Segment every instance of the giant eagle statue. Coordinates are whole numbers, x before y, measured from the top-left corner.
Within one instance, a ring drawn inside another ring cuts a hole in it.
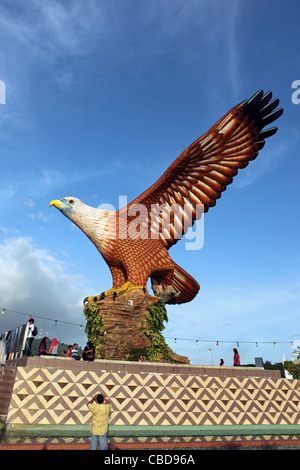
[[[255,159],[265,143],[265,139],[275,134],[277,127],[263,129],[278,118],[283,112],[283,108],[278,108],[279,99],[272,99],[272,92],[264,94],[261,89],[255,95],[235,106],[213,125],[211,129],[186,148],[155,183],[132,202],[117,211],[111,211],[90,207],[74,197],[68,197],[50,202],[83,231],[96,247],[109,267],[113,281],[112,288],[95,297],[95,300],[107,296],[113,297],[133,288],[146,289],[147,280],[151,277],[152,287],[155,294],[166,294],[164,303],[177,304],[189,302],[196,296],[200,287],[194,279],[170,258],[169,249],[181,238],[200,216],[215,204],[239,170],[246,167],[250,161]]]

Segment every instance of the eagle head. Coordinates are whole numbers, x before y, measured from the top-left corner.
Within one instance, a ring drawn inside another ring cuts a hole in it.
[[[74,211],[76,211],[76,207],[80,205],[81,201],[79,199],[72,197],[64,197],[63,199],[59,200],[52,200],[50,203],[50,207],[53,206],[60,210],[63,214],[64,215],[71,220],[72,220],[74,215]]]
[[[94,208],[85,204],[77,198],[73,197],[65,197],[59,200],[52,200],[49,205],[55,207],[72,222],[80,228],[92,241],[95,244],[99,238],[102,239],[109,233],[108,228],[110,216],[108,215],[109,211],[104,211],[100,209]],[[111,212],[114,221],[114,212]],[[112,223],[112,227],[115,228],[115,223]]]

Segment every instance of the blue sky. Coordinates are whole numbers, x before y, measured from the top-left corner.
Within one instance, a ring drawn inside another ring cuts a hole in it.
[[[284,108],[284,114],[277,123],[279,130],[267,143],[257,159],[239,173],[217,204],[204,216],[204,245],[200,251],[187,251],[183,240],[170,250],[171,257],[200,283],[201,290],[192,303],[168,307],[169,320],[163,333],[174,351],[189,357],[192,363],[211,364],[211,345],[216,365],[222,357],[227,365],[232,365],[232,349],[238,341],[242,364],[253,363],[256,356],[275,362],[291,355],[290,341],[300,339],[299,314],[300,287],[299,264],[299,137],[300,105],[292,103],[292,82],[300,79],[299,34],[299,1],[292,0],[286,5],[284,1],[208,0],[131,0],[48,2],[1,1],[0,10],[0,79],[5,83],[6,103],[0,105],[1,184],[0,191],[0,307],[58,320],[57,326],[46,320],[37,320],[41,333],[72,343],[85,344],[84,328],[62,324],[59,320],[83,324],[82,299],[111,287],[110,273],[104,261],[84,234],[49,204],[50,200],[73,195],[92,207],[106,202],[118,208],[119,196],[127,196],[129,202],[154,183],[181,152],[233,106],[254,94],[258,89],[271,90]],[[24,322],[27,317],[8,312],[0,318],[0,332]],[[179,340],[175,343],[173,338],[198,339],[200,343]]]

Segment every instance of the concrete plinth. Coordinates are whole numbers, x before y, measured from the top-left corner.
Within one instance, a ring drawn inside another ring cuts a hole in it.
[[[88,433],[92,418],[86,404],[97,392],[105,393],[112,405],[112,412],[110,420],[110,429],[121,433],[129,429],[140,435],[160,431],[185,434],[207,432],[215,428],[220,432],[220,426],[226,434],[231,429],[237,427],[251,433],[249,429],[267,428],[274,427],[283,430],[287,427],[293,427],[293,432],[300,428],[299,404],[300,400],[299,381],[282,379],[279,371],[268,371],[258,368],[198,366],[99,360],[89,363],[66,358],[31,357],[7,361],[6,369],[14,370],[14,381],[11,385],[11,394],[7,413],[2,425],[11,433],[26,429],[27,433],[35,428],[49,433],[49,429],[67,433],[73,431]]]

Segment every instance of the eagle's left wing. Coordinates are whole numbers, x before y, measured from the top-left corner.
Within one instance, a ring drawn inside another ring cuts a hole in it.
[[[277,127],[270,128],[265,130],[263,128],[278,118],[283,112],[283,108],[277,108],[279,102],[278,98],[271,101],[272,95],[271,91],[264,95],[262,89],[251,98],[234,107],[218,121],[209,131],[194,142],[175,160],[161,177],[147,190],[127,206],[128,211],[135,205],[140,204],[147,208],[149,237],[160,239],[168,249],[176,243],[201,215],[201,205],[205,213],[211,207],[215,205],[217,200],[232,181],[238,170],[246,167],[250,161],[255,159],[265,143],[266,138],[276,133]]]

